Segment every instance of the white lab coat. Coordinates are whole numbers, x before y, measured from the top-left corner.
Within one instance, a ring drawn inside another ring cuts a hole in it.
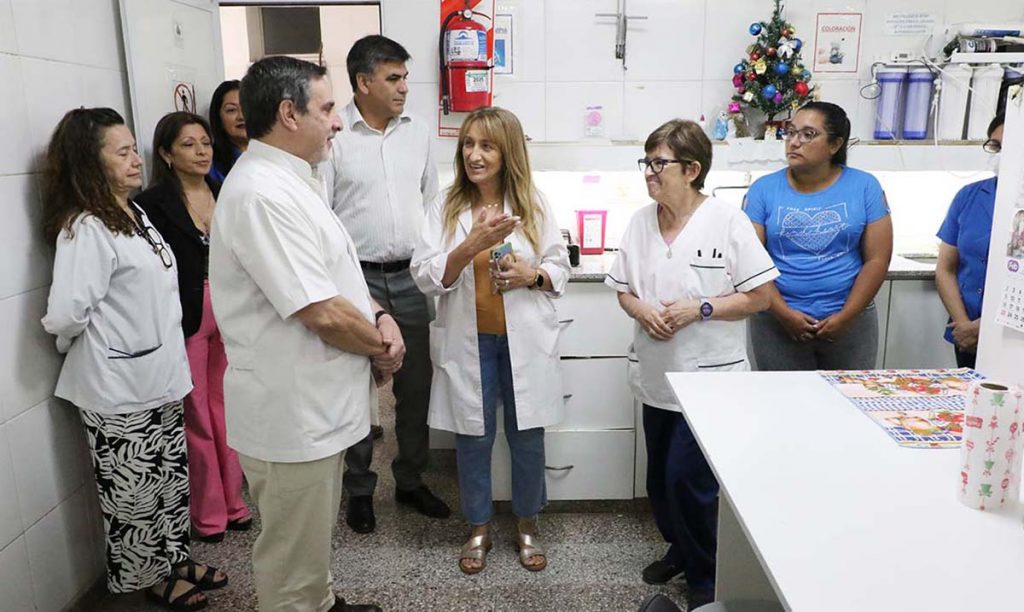
[[[430,206],[411,264],[413,279],[425,294],[439,296],[436,320],[430,324],[430,346],[433,374],[428,422],[431,427],[460,434],[480,436],[485,434],[476,318],[475,282],[472,264],[467,265],[453,284],[445,289],[442,282],[449,252],[466,239],[473,223],[471,211],[463,211],[451,238],[445,239],[441,211],[444,200],[443,194]],[[563,294],[569,275],[568,255],[551,209],[542,201],[545,218],[541,234],[539,256],[518,229],[508,240],[519,257],[526,257],[532,266],[544,268],[553,285],[545,290],[522,288],[507,292],[503,295],[518,425],[522,429],[550,426],[560,422],[564,411],[562,385],[557,344],[559,327],[553,299]],[[512,213],[507,198],[503,208],[508,215]]]
[[[621,241],[618,255],[606,279],[606,284],[620,292],[627,292],[660,310],[664,301],[721,297],[751,290],[776,278],[779,273],[757,236],[749,219],[737,206],[709,197],[699,207],[671,245],[665,243],[658,226],[656,202],[634,213]],[[746,321],[696,321],[681,329],[668,341],[654,340],[634,322],[634,340],[629,352],[628,380],[635,396],[645,404],[668,410],[681,411],[665,377],[665,372],[692,371],[745,371],[750,369],[746,353]]]

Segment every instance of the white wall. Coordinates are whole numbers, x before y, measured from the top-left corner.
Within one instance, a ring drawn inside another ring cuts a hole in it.
[[[39,237],[39,159],[57,122],[66,111],[77,106],[110,106],[124,113],[128,107],[126,77],[121,48],[117,0],[0,0],[0,78],[4,91],[3,111],[0,115],[0,201],[6,222],[0,225],[3,256],[0,260],[0,610],[61,610],[103,574],[103,542],[102,527],[81,423],[74,409],[51,396],[61,362],[52,341],[40,327],[50,280],[51,253]]]

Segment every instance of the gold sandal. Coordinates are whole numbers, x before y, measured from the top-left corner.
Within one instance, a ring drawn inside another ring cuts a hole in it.
[[[544,549],[539,543],[534,535],[523,533],[519,533],[515,541],[515,545],[518,552],[520,564],[526,569],[533,572],[543,571],[547,565],[546,553]],[[529,558],[541,557],[541,563],[528,564]]]
[[[486,559],[487,555],[493,547],[493,543],[489,533],[471,537],[461,548],[458,565],[462,572],[469,575],[477,574],[486,568]],[[462,562],[465,560],[476,560],[480,561],[480,567],[468,567]]]

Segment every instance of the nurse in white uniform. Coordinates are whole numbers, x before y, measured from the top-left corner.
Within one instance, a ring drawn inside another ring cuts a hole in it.
[[[711,143],[696,123],[674,119],[654,131],[645,142],[645,158],[639,160],[653,203],[635,212],[621,241],[620,250],[605,283],[617,290],[620,306],[635,322],[628,375],[633,394],[642,402],[648,460],[647,489],[658,528],[670,546],[665,556],[646,567],[641,575],[647,583],[660,584],[685,571],[691,608],[712,598],[714,584],[718,485],[700,450],[667,383],[665,372],[749,370],[745,345],[745,317],[768,307],[767,284],[779,274],[740,207],[701,194],[712,156]]]
[[[430,326],[430,345],[433,373],[428,423],[431,427],[455,432],[461,508],[473,531],[460,553],[459,568],[469,575],[483,570],[492,543],[488,525],[493,514],[491,494],[491,455],[497,427],[496,411],[499,398],[504,408],[504,428],[512,459],[512,508],[519,520],[516,544],[521,565],[532,572],[544,569],[548,560],[537,539],[536,518],[546,502],[544,463],[544,428],[562,420],[563,400],[557,343],[558,325],[553,300],[563,293],[569,274],[568,258],[553,213],[533,187],[523,132],[517,117],[507,110],[492,107],[476,110],[465,119],[459,134],[453,187],[430,207],[411,264],[412,275],[424,294],[439,296],[436,319]],[[499,266],[491,265],[493,251],[506,242],[515,256],[504,256]]]

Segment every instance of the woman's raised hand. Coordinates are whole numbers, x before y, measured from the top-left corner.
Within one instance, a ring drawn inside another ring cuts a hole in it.
[[[487,209],[482,209],[474,218],[473,225],[466,239],[466,243],[474,253],[478,253],[504,240],[513,231],[520,221],[519,217],[511,216],[502,212],[491,215]]]

